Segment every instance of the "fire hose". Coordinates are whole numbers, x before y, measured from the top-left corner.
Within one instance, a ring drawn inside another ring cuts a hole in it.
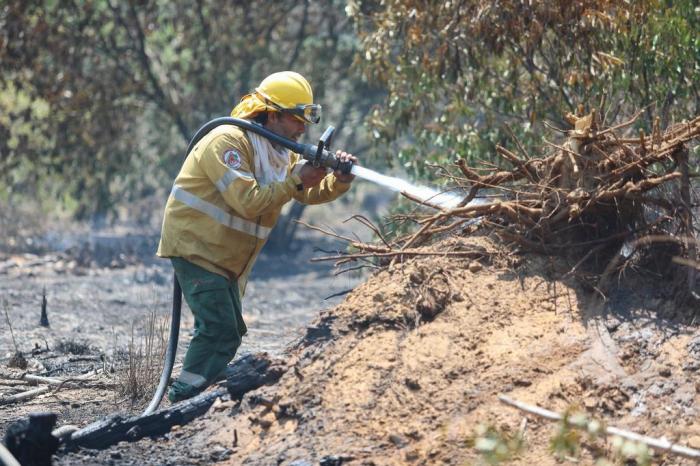
[[[209,132],[220,125],[233,125],[258,134],[281,146],[301,155],[307,161],[315,167],[324,167],[350,174],[353,167],[352,161],[341,161],[330,152],[329,147],[335,130],[333,126],[329,126],[322,135],[317,145],[299,143],[281,136],[263,127],[262,125],[245,120],[229,117],[222,117],[210,121],[201,127],[194,135],[187,148],[186,154],[190,153],[197,143]],[[165,393],[171,376],[176,356],[179,334],[182,299],[182,291],[176,275],[173,274],[173,297],[171,315],[171,324],[163,367],[158,386],[150,403],[142,415],[152,414],[158,407]]]

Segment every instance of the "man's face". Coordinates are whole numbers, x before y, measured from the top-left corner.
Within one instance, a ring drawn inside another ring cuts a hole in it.
[[[306,128],[306,124],[290,114],[281,112],[270,112],[268,115],[268,120],[266,125],[266,128],[284,137],[297,141],[300,136],[304,134]]]

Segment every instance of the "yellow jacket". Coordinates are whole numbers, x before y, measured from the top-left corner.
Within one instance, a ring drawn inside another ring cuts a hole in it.
[[[300,158],[299,154],[291,153],[286,180],[260,187],[255,177],[252,146],[244,131],[234,125],[222,125],[215,128],[201,139],[188,155],[175,181],[166,206],[160,242],[157,253],[161,257],[181,257],[212,272],[231,278],[237,278],[240,290],[243,296],[248,275],[260,251],[277,221],[283,205],[293,198],[302,203],[315,204],[331,201],[349,189],[350,184],[338,180],[330,173],[315,187],[299,190],[301,179],[290,171]]]

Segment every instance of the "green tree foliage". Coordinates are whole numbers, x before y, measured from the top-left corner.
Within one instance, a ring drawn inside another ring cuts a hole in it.
[[[454,0],[449,1],[349,0],[347,12],[356,22],[362,44],[361,62],[367,77],[389,89],[385,105],[376,108],[368,121],[377,142],[398,142],[399,162],[419,175],[425,175],[425,161],[453,160],[457,156],[473,159],[490,159],[495,142],[503,144],[509,137],[508,124],[530,151],[539,142],[530,130],[545,119],[562,128],[567,126],[562,117],[582,104],[588,109],[599,107],[601,96],[607,93],[608,122],[620,113],[630,115],[634,109],[646,109],[644,125],[651,127],[653,115],[660,115],[664,125],[699,113],[700,107],[700,9],[694,0],[667,1],[655,0],[625,1],[597,0]]]
[[[306,75],[314,87],[317,100],[325,104],[325,122],[347,130],[340,134],[352,139],[369,106],[351,96],[371,96],[358,78],[347,70],[358,44],[340,1],[322,1],[286,0],[275,2],[188,0],[173,2],[162,0],[96,1],[82,0],[5,0],[0,11],[0,196],[36,195],[51,199],[62,197],[73,199],[78,217],[111,211],[118,202],[129,202],[160,189],[166,189],[181,164],[186,144],[196,129],[211,117],[227,115],[242,95],[250,91],[268,73],[292,68]]]

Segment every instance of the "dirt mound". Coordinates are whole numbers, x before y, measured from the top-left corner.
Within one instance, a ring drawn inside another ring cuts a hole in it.
[[[553,261],[535,256],[519,257],[498,249],[490,240],[483,238],[451,239],[438,245],[441,251],[465,247],[482,251],[482,259],[430,257],[391,266],[370,278],[337,307],[323,313],[299,343],[288,351],[289,369],[278,384],[251,392],[239,403],[228,401],[217,403],[208,415],[152,444],[137,447],[175,458],[182,464],[206,459],[236,464],[336,465],[341,464],[475,464],[480,457],[471,444],[478,425],[491,425],[503,431],[518,431],[525,414],[498,402],[499,393],[560,412],[576,405],[610,425],[699,447],[700,423],[697,419],[698,386],[696,372],[700,366],[700,333],[697,328],[662,317],[671,315],[662,284],[638,276],[632,289],[621,286],[604,306],[572,283],[552,278],[562,275]],[[530,415],[525,432],[526,446],[514,463],[556,463],[547,448],[557,426]],[[587,443],[580,457],[588,465],[599,455],[613,455],[601,441]],[[689,460],[667,457],[670,464],[690,464]]]
[[[480,426],[490,426],[504,433],[524,430],[526,445],[513,462],[554,464],[548,445],[559,429],[556,425],[499,403],[498,394],[560,412],[575,406],[607,424],[697,448],[700,444],[697,371],[700,367],[700,331],[695,324],[682,323],[689,311],[677,308],[666,284],[654,275],[630,272],[603,304],[576,279],[562,280],[573,264],[536,255],[517,255],[482,236],[444,240],[426,251],[470,252],[461,256],[425,256],[389,266],[355,289],[340,305],[321,314],[299,341],[285,352],[288,370],[277,384],[252,391],[239,400],[218,400],[205,416],[155,439],[115,445],[109,450],[59,454],[55,464],[256,464],[310,465],[479,464],[482,460],[473,443]],[[599,456],[613,457],[612,448],[600,440],[584,440],[579,462],[590,465]],[[692,464],[672,456],[658,459],[666,464]]]

